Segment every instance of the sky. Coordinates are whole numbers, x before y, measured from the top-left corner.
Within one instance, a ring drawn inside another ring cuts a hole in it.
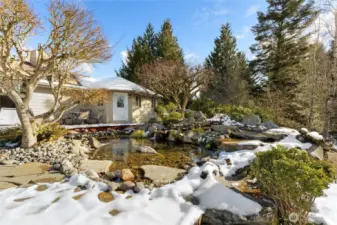
[[[113,58],[108,62],[97,65],[84,67],[83,69],[87,74],[96,79],[116,76],[116,72],[121,66],[126,55],[126,50],[131,47],[133,38],[143,34],[148,23],[151,23],[158,32],[162,24],[165,19],[170,19],[173,26],[174,35],[177,36],[179,44],[184,51],[185,59],[192,64],[202,63],[212,50],[214,46],[214,39],[220,35],[220,31],[221,25],[227,22],[231,24],[233,34],[237,37],[238,49],[246,53],[248,59],[252,57],[248,47],[254,43],[254,37],[250,30],[257,22],[256,12],[267,9],[265,0],[76,0],[93,13],[94,18],[102,28],[105,35],[113,47]],[[46,0],[28,0],[36,14],[46,20],[48,15],[46,6],[49,2]],[[39,33],[30,39],[28,46],[32,47],[36,45],[39,41],[43,41],[43,33]]]

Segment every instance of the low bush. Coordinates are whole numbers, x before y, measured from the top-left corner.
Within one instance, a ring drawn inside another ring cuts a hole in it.
[[[188,111],[186,111],[185,114],[185,118],[194,118],[194,111],[190,110]]]
[[[38,124],[37,127],[36,132],[37,140],[40,141],[53,141],[57,140],[67,134],[67,130],[59,125],[58,123],[48,123],[44,124]]]
[[[164,122],[174,123],[175,122],[180,122],[178,121],[182,120],[183,116],[181,113],[177,112],[173,112],[171,113],[167,116],[164,116],[163,119]]]
[[[158,115],[162,117],[168,114],[166,108],[162,105],[158,105],[157,107],[156,105],[155,111]]]
[[[131,134],[131,138],[138,139],[145,139],[146,137],[145,131],[143,130],[136,130]]]
[[[200,127],[196,127],[198,128],[193,128],[192,131],[199,134],[202,133],[204,133],[204,129]]]
[[[333,181],[335,177],[334,171],[331,165],[324,161],[315,160],[309,157],[306,151],[300,150],[295,148],[287,149],[282,146],[278,146],[269,151],[256,153],[256,157],[250,168],[253,176],[257,178],[261,188],[261,191],[274,200],[279,210],[279,212],[284,224],[290,224],[289,219],[289,215],[292,213],[296,213],[299,217],[298,224],[302,225],[307,223],[307,217],[309,212],[316,197],[323,195],[323,190],[328,188],[329,183]]]
[[[20,136],[21,136],[22,133],[21,128],[11,128],[1,131],[0,132],[0,140],[3,140],[14,139]]]
[[[165,108],[168,113],[171,113],[176,111],[177,109],[177,105],[173,104],[175,103],[170,102],[169,103],[165,105]]]

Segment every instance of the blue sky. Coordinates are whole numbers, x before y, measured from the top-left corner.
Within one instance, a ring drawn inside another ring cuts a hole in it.
[[[132,40],[137,36],[143,34],[148,23],[152,22],[157,32],[165,19],[170,19],[174,29],[174,33],[178,38],[179,44],[183,48],[186,59],[193,63],[200,62],[201,64],[213,48],[214,44],[214,39],[219,36],[221,24],[228,22],[231,24],[233,33],[238,39],[238,48],[242,51],[246,52],[248,58],[251,57],[249,51],[249,46],[255,41],[250,31],[251,26],[255,25],[257,21],[256,14],[256,10],[265,10],[266,6],[265,0],[76,0],[92,11],[95,19],[102,28],[105,35],[113,46],[113,58],[109,62],[94,66],[89,70],[92,77],[97,78],[115,76],[115,70],[117,70],[122,66],[123,52],[132,45]],[[47,16],[46,8],[47,0],[29,0],[30,3],[37,14],[43,17]],[[44,39],[38,35],[30,40],[30,46],[34,46],[39,41]]]

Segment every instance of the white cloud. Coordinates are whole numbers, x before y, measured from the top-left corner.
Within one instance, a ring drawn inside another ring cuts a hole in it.
[[[226,15],[230,12],[226,9],[222,9],[210,8],[203,8],[201,9],[196,11],[194,18],[201,21],[206,21],[212,18],[217,17],[221,17]]]
[[[87,63],[84,63],[82,64],[78,67],[75,69],[76,74],[77,73],[84,74],[88,75],[92,73],[93,70],[92,65],[91,65]]]
[[[243,34],[238,35],[236,37],[237,39],[241,39],[245,38],[245,35]]]
[[[128,51],[126,50],[122,51],[121,50],[120,54],[122,61],[125,65],[128,63]]]
[[[193,65],[197,65],[201,63],[202,61],[200,56],[193,52],[189,52],[185,54],[184,57],[185,60],[187,64]]]
[[[250,33],[250,29],[252,29],[248,26],[244,26],[241,32],[238,34],[236,36],[237,39],[243,39]]]
[[[260,7],[256,5],[253,5],[251,6],[246,10],[245,17],[249,17],[250,16],[255,15],[260,8]]]

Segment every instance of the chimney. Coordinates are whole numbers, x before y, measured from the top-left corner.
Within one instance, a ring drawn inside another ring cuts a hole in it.
[[[37,64],[38,56],[38,50],[32,50],[34,51],[30,51],[29,54],[29,61],[32,65],[36,65]]]

